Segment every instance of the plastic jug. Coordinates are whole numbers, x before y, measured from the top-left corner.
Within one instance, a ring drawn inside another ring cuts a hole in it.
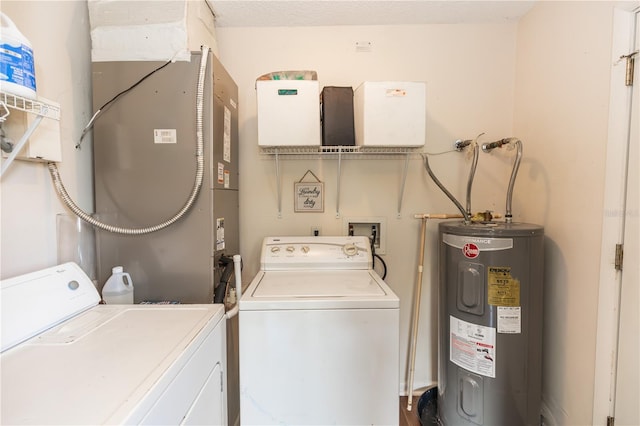
[[[123,266],[117,266],[112,268],[112,274],[106,282],[102,290],[102,298],[106,304],[133,304],[134,289],[132,280],[129,274],[123,271]]]
[[[1,23],[0,32],[0,90],[9,93],[19,96],[32,99],[36,99],[36,87],[35,68],[33,52],[30,42],[18,29],[10,18],[5,14],[0,12]]]

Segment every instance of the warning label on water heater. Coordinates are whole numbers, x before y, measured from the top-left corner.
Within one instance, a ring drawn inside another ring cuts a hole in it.
[[[497,329],[467,322],[450,315],[450,361],[459,366],[466,369],[471,372],[488,377],[495,378],[496,334]]]
[[[510,267],[504,267],[488,266],[487,269],[488,304],[495,306],[504,306],[515,307],[520,306],[520,281],[512,276]]]

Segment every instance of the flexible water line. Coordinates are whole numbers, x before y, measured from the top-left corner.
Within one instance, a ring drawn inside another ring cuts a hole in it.
[[[204,95],[204,85],[209,48],[203,45],[197,86],[196,103],[196,134],[197,138],[196,151],[196,160],[197,164],[195,180],[190,196],[180,210],[171,218],[157,225],[141,228],[123,228],[103,223],[84,211],[76,205],[67,192],[61,180],[56,164],[52,162],[48,163],[48,168],[52,178],[56,191],[66,206],[81,219],[95,227],[112,233],[128,235],[140,235],[147,234],[161,230],[171,225],[180,219],[191,209],[195,202],[203,183],[204,169],[203,113]]]
[[[444,186],[437,178],[430,168],[428,160],[428,154],[423,154],[424,161],[425,167],[429,175],[436,184],[454,204],[458,209],[461,213],[463,215],[465,224],[470,224],[470,216],[459,202]]]
[[[516,178],[521,160],[522,154],[522,143],[519,139],[511,138],[513,143],[516,145],[517,151],[515,160],[510,179],[507,193],[506,206],[505,220],[508,224],[512,222],[512,198],[513,190]]]
[[[500,148],[504,145],[516,146],[517,151],[508,187],[506,201],[505,223],[512,223],[512,200],[513,190],[515,183],[522,156],[522,143],[520,139],[513,137],[511,138],[505,138],[495,142],[487,143],[482,145],[482,150],[487,153],[496,148]]]
[[[477,166],[478,161],[479,153],[478,139],[485,133],[483,132],[478,135],[474,140],[458,140],[455,144],[455,148],[457,151],[461,151],[465,148],[470,145],[472,146],[472,164],[469,173],[467,185],[466,200],[466,210],[469,218],[472,216],[471,203],[471,195],[473,182]]]
[[[479,151],[479,147],[477,143],[477,137],[472,146],[473,152],[473,156],[472,165],[470,169],[467,186],[466,201],[466,205],[467,217],[471,217],[472,214],[471,209],[471,198],[472,186],[477,165],[478,161]]]

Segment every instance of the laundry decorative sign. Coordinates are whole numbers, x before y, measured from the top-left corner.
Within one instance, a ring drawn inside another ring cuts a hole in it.
[[[323,184],[312,171],[308,170],[299,181],[294,183],[294,208],[295,212],[324,212],[324,195]],[[311,174],[315,180],[314,182],[305,182],[304,179],[309,174]]]

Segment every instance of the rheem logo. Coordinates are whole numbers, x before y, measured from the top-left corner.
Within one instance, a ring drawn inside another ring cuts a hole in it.
[[[465,256],[466,257],[472,259],[478,257],[480,253],[480,251],[477,245],[473,243],[466,243],[463,247],[462,251]]]

